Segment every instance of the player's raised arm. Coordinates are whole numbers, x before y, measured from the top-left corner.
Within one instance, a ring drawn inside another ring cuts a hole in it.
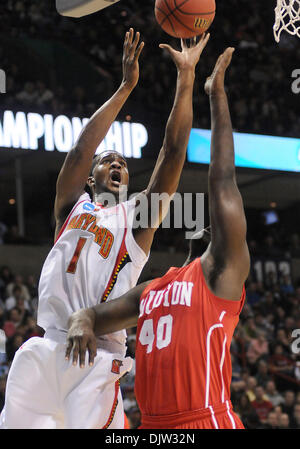
[[[95,112],[81,133],[75,145],[68,153],[57,180],[55,206],[55,215],[57,226],[56,233],[72,207],[82,193],[86,184],[90,171],[93,157],[96,151],[125,102],[136,85],[139,78],[139,57],[144,45],[142,41],[139,45],[139,32],[134,36],[134,31],[132,28],[125,34],[123,53],[123,78],[120,86],[113,96]]]
[[[92,365],[96,354],[96,337],[124,329],[128,329],[137,325],[140,299],[143,291],[151,281],[147,281],[135,287],[125,294],[111,301],[106,302],[87,309],[82,309],[72,314],[69,319],[68,326],[66,357],[68,361],[73,350],[72,362],[76,366],[79,356],[79,363],[82,368],[85,363],[85,355],[87,350],[89,354],[89,364]]]
[[[219,58],[212,74],[206,81],[205,90],[210,100],[212,133],[211,144],[211,158],[209,170],[209,201],[211,232],[211,245],[209,251],[209,257],[203,261],[203,266],[210,281],[210,286],[216,295],[229,299],[240,299],[243,285],[248,275],[249,269],[249,254],[246,239],[246,222],[242,199],[236,183],[234,152],[234,145],[231,121],[226,92],[224,86],[225,72],[231,61],[234,48],[228,48]]]
[[[197,44],[195,39],[191,39],[189,48],[186,41],[181,40],[181,45],[182,51],[177,51],[166,44],[160,44],[160,48],[166,49],[177,67],[177,77],[176,92],[173,107],[168,120],[166,127],[163,144],[161,149],[152,175],[146,191],[148,202],[148,209],[149,223],[151,218],[151,225],[146,229],[140,229],[135,232],[135,239],[142,249],[148,254],[153,240],[154,233],[162,221],[168,210],[170,202],[170,197],[176,192],[185,160],[187,146],[192,125],[193,117],[193,91],[195,76],[195,68],[210,36],[204,34]],[[155,193],[160,194],[168,194],[163,198],[157,211],[151,210],[151,195]]]

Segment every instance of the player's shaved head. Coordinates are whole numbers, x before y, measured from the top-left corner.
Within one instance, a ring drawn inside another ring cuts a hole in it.
[[[97,155],[93,158],[92,165],[90,173],[90,176],[92,176],[95,168],[97,166],[100,164],[102,159],[112,154],[114,154],[123,159],[126,163],[127,164],[126,158],[120,153],[118,151],[112,150],[106,150],[101,153]]]

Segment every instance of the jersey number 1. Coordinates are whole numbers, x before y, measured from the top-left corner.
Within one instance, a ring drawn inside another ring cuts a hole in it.
[[[75,274],[79,257],[83,248],[85,244],[87,239],[85,238],[79,238],[77,245],[72,258],[67,269],[67,272],[73,274]]]
[[[157,324],[156,339],[156,348],[161,349],[166,347],[171,343],[172,333],[173,318],[171,314],[164,316],[160,317]],[[150,353],[152,351],[155,338],[153,327],[153,319],[149,319],[145,320],[140,331],[139,340],[142,345],[147,345],[146,353]]]

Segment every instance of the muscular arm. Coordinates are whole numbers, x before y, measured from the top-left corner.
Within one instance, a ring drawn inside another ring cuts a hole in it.
[[[74,204],[82,193],[86,184],[90,171],[94,154],[107,133],[110,127],[138,81],[139,74],[138,59],[143,47],[143,41],[137,49],[139,38],[139,33],[137,33],[133,41],[133,31],[132,29],[125,35],[123,57],[123,79],[119,88],[111,98],[99,109],[95,113],[91,118],[81,133],[75,145],[68,154],[57,179],[55,205],[54,210],[56,222],[56,234],[57,234],[67,215]]]
[[[149,227],[145,229],[140,229],[135,231],[135,238],[140,247],[147,253],[149,252],[152,244],[154,234],[167,213],[172,195],[176,192],[185,160],[188,142],[193,120],[193,91],[195,75],[195,67],[206,44],[209,38],[209,35],[203,36],[198,44],[189,48],[182,42],[182,52],[177,52],[168,45],[162,44],[160,48],[166,48],[173,59],[177,67],[177,73],[176,92],[173,106],[167,123],[162,147],[159,154],[156,165],[145,193],[147,197],[148,211],[148,221]],[[153,210],[151,206],[151,198],[153,194],[167,194],[162,199],[158,209]]]
[[[152,281],[147,281],[135,287],[125,294],[115,299],[88,309],[82,309],[72,314],[68,323],[69,328],[67,338],[67,342],[66,359],[69,359],[71,351],[73,350],[73,364],[76,366],[79,354],[80,367],[84,365],[86,349],[89,353],[89,363],[92,364],[96,353],[96,336],[99,336],[136,326],[138,319],[140,298],[144,289]]]
[[[212,77],[206,82],[206,89],[209,93],[211,113],[212,132],[211,147],[211,159],[209,171],[209,202],[211,229],[211,239],[210,254],[213,258],[203,263],[211,273],[215,270],[217,277],[211,276],[211,286],[215,294],[225,298],[239,300],[243,285],[248,275],[250,262],[248,249],[246,241],[246,222],[242,199],[236,183],[234,155],[234,145],[231,121],[227,98],[224,87],[224,79],[225,71],[231,60],[233,49],[227,49],[218,61]]]

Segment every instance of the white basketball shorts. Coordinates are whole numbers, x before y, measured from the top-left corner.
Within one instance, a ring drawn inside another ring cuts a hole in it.
[[[85,368],[72,365],[72,359],[66,362],[65,357],[66,343],[47,338],[33,337],[23,344],[16,353],[8,375],[6,391],[5,405],[0,417],[0,429],[52,429],[56,428],[75,429],[99,429],[103,428],[116,429],[124,429],[124,415],[123,404],[118,380],[131,368],[133,360],[129,357],[124,357],[117,353],[111,353],[103,349],[98,349],[92,368],[88,364],[88,357],[87,355]]]

